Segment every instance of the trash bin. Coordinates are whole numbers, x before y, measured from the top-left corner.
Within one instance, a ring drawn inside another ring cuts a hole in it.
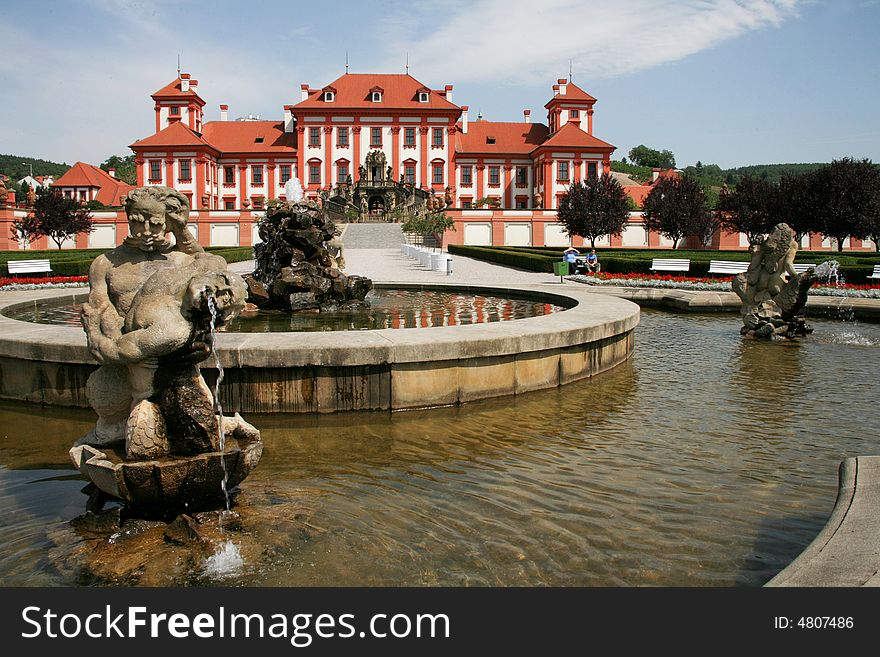
[[[562,282],[564,276],[569,275],[569,263],[564,261],[560,262],[554,262],[553,264],[554,274],[560,276],[560,282]]]
[[[446,266],[446,274],[450,276],[453,272],[453,261],[452,256],[447,254],[446,257],[445,268]]]

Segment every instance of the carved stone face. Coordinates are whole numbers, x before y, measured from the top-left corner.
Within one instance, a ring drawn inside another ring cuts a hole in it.
[[[147,252],[153,251],[168,245],[169,241],[165,239],[166,225],[165,215],[167,210],[164,202],[150,198],[144,198],[137,201],[128,212],[128,218],[130,234],[125,241],[127,245],[135,247]]]
[[[217,325],[221,326],[226,324],[237,316],[244,307],[247,295],[246,289],[242,280],[236,275],[226,272],[222,273],[214,272],[195,276],[189,281],[188,288],[189,304],[194,311],[202,313],[209,313],[212,305],[216,312]],[[211,304],[207,301],[211,298]]]

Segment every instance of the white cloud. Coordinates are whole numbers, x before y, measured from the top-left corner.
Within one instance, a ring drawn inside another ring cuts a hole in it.
[[[81,160],[96,164],[112,154],[129,154],[128,144],[154,133],[153,102],[149,95],[175,78],[179,51],[185,70],[200,80],[200,93],[206,101],[206,118],[217,118],[219,103],[229,103],[232,116],[261,112],[266,119],[281,119],[284,94],[278,92],[280,84],[294,94],[294,82],[302,75],[295,70],[289,74],[244,56],[241,52],[182,28],[157,11],[137,11],[140,3],[119,0],[103,7],[107,29],[94,32],[89,40],[76,30],[53,39],[35,30],[0,25],[0,41],[10,56],[0,59],[0,76],[8,93],[0,107],[0,143],[4,152],[69,162]],[[39,67],[33,67],[33,53],[39,53]]]
[[[423,21],[402,33],[399,20],[385,24],[387,69],[400,58],[396,54],[407,50],[420,75],[427,79],[453,78],[461,82],[476,81],[543,83],[567,73],[570,58],[579,77],[606,78],[631,73],[681,59],[752,30],[777,26],[795,14],[802,0],[594,0],[480,0],[468,6],[458,5],[441,15],[441,20]]]

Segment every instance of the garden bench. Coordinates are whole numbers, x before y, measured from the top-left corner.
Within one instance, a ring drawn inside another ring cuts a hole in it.
[[[52,272],[49,259],[42,259],[40,260],[11,260],[7,262],[8,271],[10,275],[16,274]]]
[[[874,266],[872,274],[867,277],[870,279],[880,279],[880,264]]]
[[[748,262],[740,261],[711,260],[708,272],[710,274],[736,275],[747,271],[749,264]]]
[[[651,269],[653,271],[668,271],[687,272],[689,271],[690,261],[689,259],[660,259],[656,258],[652,260]]]

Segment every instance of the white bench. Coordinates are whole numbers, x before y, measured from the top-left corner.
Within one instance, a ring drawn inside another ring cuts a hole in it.
[[[15,274],[36,273],[51,272],[50,262],[47,258],[43,260],[11,260],[7,262],[8,271],[10,275]]]
[[[736,275],[747,271],[749,264],[748,262],[740,261],[729,261],[711,260],[708,272],[710,274]]]
[[[819,265],[816,263],[795,263],[793,266],[795,270],[798,274],[804,273],[807,269],[816,267]]]
[[[669,271],[688,272],[690,263],[689,259],[652,259],[651,271]]]
[[[880,264],[876,265],[875,264],[872,274],[867,277],[870,279],[880,279]]]

